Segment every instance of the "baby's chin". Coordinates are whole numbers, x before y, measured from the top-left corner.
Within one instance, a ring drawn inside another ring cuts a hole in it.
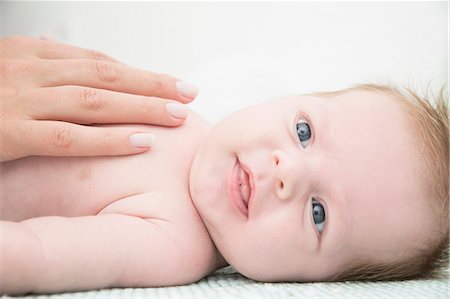
[[[189,174],[188,183],[190,195],[191,199],[197,210],[203,218],[202,212],[204,207],[208,204],[208,195],[211,195],[212,191],[219,187],[213,183],[217,183],[213,175],[209,175],[211,170],[208,167],[215,161],[209,161],[206,156],[208,151],[206,145],[202,144],[197,151],[194,156],[192,162]]]
[[[199,194],[201,194],[201,188],[198,183],[198,179],[200,168],[200,166],[201,154],[198,153],[202,151],[202,146],[201,146],[194,156],[191,165],[188,181],[189,190],[191,199],[195,206],[197,206],[198,202]]]

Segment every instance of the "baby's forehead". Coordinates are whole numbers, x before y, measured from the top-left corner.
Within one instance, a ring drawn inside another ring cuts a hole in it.
[[[382,247],[393,252],[410,238],[425,238],[432,228],[431,219],[425,199],[426,195],[421,180],[424,168],[419,143],[410,119],[403,105],[392,97],[374,92],[360,91],[352,91],[325,99],[325,106],[330,107],[328,111],[330,129],[328,138],[333,139],[337,158],[341,159],[339,176],[335,177],[344,185],[352,203],[348,210],[353,217],[352,226],[358,237],[355,242],[366,243],[375,248]],[[365,247],[360,250],[371,250]]]
[[[399,117],[403,119],[408,115],[407,111],[401,101],[393,96],[379,92],[367,90],[350,90],[341,92],[329,93],[319,93],[299,95],[294,95],[277,98],[275,101],[280,101],[283,108],[288,106],[292,109],[300,109],[305,108],[319,110],[328,110],[333,109],[341,113],[357,113],[361,115],[371,116],[373,118],[380,114],[386,117],[390,115],[395,118]]]
[[[375,91],[353,89],[355,90],[351,90],[331,93],[320,93],[306,94],[299,97],[288,97],[292,100],[299,100],[306,99],[312,102],[318,102],[323,104],[348,105],[362,106],[379,107],[387,106],[392,108],[395,107],[402,110],[403,108],[399,100],[393,96],[383,93]]]
[[[388,131],[394,131],[398,134],[405,135],[403,134],[413,133],[413,123],[404,105],[397,99],[391,96],[378,92],[362,90],[353,90],[336,94],[325,94],[307,95],[296,97],[287,98],[291,103],[299,108],[296,109],[305,109],[316,115],[318,119],[326,117],[331,126],[337,124],[353,132],[370,133],[365,131],[375,131],[372,133],[382,133],[383,130]],[[359,128],[358,130],[354,129],[356,124]]]

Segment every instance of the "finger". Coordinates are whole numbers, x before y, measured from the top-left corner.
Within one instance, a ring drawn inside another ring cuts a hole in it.
[[[27,36],[13,36],[0,39],[0,57],[5,58],[36,58],[36,57],[44,59],[86,59],[106,61],[120,63],[120,62],[101,52],[77,47],[65,44],[49,39],[49,37],[45,35],[41,35],[40,38],[36,38]]]
[[[153,97],[148,97],[104,90],[77,86],[62,86],[58,87],[42,88],[36,89],[26,97],[26,104],[30,110],[30,116],[38,120],[61,120],[81,124],[120,123],[140,123],[170,126],[177,126],[183,123],[188,113],[187,107],[177,102]]]
[[[40,64],[42,75],[40,78],[41,82],[40,86],[49,87],[68,85],[75,85],[135,94],[147,96],[151,96],[176,100],[185,103],[192,101],[198,93],[197,88],[185,82],[168,75],[145,71],[120,64],[103,61],[93,60],[84,60],[73,59],[69,60],[50,60],[44,61]]]
[[[22,138],[21,142],[28,150],[30,155],[57,156],[96,156],[103,155],[107,156],[137,154],[147,151],[153,143],[154,136],[144,131],[131,128],[109,127],[92,127],[56,121],[45,121],[27,120],[21,128]]]
[[[66,44],[58,42],[44,35],[40,35],[40,40],[37,46],[38,51],[37,52],[38,57],[45,59],[86,59],[106,61],[118,63],[122,63],[117,60],[99,51],[91,49],[87,49]]]

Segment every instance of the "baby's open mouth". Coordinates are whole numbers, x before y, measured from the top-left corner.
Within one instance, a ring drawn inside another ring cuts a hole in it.
[[[246,207],[248,208],[248,204],[250,199],[251,193],[251,189],[249,180],[249,176],[245,169],[243,168],[241,163],[239,161],[239,167],[237,177],[238,175],[238,182],[240,190],[240,194]]]
[[[235,164],[230,173],[228,179],[228,191],[229,197],[232,203],[245,217],[248,217],[249,211],[249,207],[251,206],[254,189],[252,179],[252,174],[249,168],[242,164],[238,157],[236,156]]]

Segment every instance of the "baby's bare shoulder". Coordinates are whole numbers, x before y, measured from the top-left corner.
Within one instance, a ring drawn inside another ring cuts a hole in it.
[[[214,245],[205,227],[192,202],[188,196],[176,193],[156,191],[154,192],[142,193],[118,200],[103,209],[98,215],[113,214],[118,214],[136,217],[144,220],[153,224],[161,229],[161,234],[157,235],[160,240],[153,241],[172,244],[173,248],[170,249],[179,257],[184,257],[179,262],[192,267],[191,271],[198,271],[206,274],[214,270],[217,257],[217,253]],[[144,238],[143,242],[147,242]]]
[[[119,214],[137,217],[153,222],[157,222],[161,224],[166,223],[178,228],[183,229],[189,226],[189,231],[197,237],[204,234],[209,240],[209,235],[206,230],[201,219],[188,195],[177,192],[170,192],[166,190],[158,190],[151,192],[141,193],[126,197],[113,202],[101,210],[97,215],[110,214]]]

